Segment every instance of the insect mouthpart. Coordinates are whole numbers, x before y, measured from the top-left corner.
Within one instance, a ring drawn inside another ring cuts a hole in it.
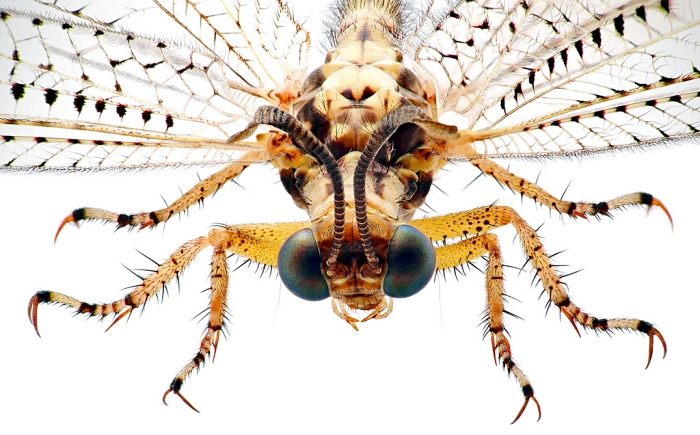
[[[370,265],[361,243],[357,226],[352,226],[354,216],[351,209],[346,216],[346,234],[334,267],[327,266],[332,239],[324,236],[331,232],[322,230],[333,225],[333,218],[328,218],[323,226],[319,224],[317,233],[318,241],[311,229],[300,230],[287,239],[280,250],[278,261],[280,277],[287,288],[295,295],[305,300],[320,301],[330,296],[334,297],[334,309],[338,314],[337,303],[343,308],[377,312],[378,308],[384,309],[389,306],[385,299],[411,297],[426,286],[435,272],[436,256],[431,242],[422,232],[408,225],[395,225],[375,215],[370,215],[371,242],[378,260],[378,268]],[[344,313],[341,317],[353,324]]]

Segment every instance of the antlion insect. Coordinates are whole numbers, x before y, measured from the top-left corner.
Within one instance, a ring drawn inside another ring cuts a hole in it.
[[[656,338],[667,352],[663,337],[651,323],[636,319],[603,319],[590,316],[572,301],[535,230],[513,208],[493,204],[444,216],[412,219],[423,204],[436,174],[449,162],[469,163],[511,190],[561,214],[577,218],[606,215],[614,209],[635,205],[660,208],[671,218],[663,204],[649,193],[635,192],[605,201],[565,202],[489,159],[493,158],[581,156],[617,149],[632,149],[698,137],[698,9],[689,2],[621,2],[618,9],[542,2],[514,2],[495,5],[469,2],[421,11],[395,1],[347,1],[336,3],[329,29],[331,46],[324,65],[303,75],[310,37],[284,6],[239,5],[240,11],[213,3],[159,4],[150,13],[165,15],[185,32],[185,42],[153,38],[121,27],[135,12],[111,22],[59,5],[44,5],[52,14],[27,14],[17,9],[3,8],[2,85],[14,104],[3,118],[2,164],[5,170],[72,170],[145,168],[190,165],[219,165],[223,167],[164,208],[136,214],[87,208],[75,209],[59,226],[93,219],[139,229],[157,226],[209,196],[254,164],[271,162],[296,205],[310,214],[307,222],[221,226],[183,245],[128,295],[110,304],[86,303],[57,292],[39,291],[29,302],[29,316],[38,334],[38,305],[53,302],[99,318],[115,316],[109,328],[162,291],[204,248],[213,248],[210,301],[205,336],[195,357],[176,376],[162,399],[173,393],[194,409],[181,392],[185,379],[215,351],[224,322],[229,278],[226,255],[233,254],[279,270],[283,283],[296,295],[308,300],[331,299],[333,312],[357,330],[357,322],[389,316],[393,299],[415,295],[438,272],[456,269],[480,257],[487,256],[484,330],[492,345],[494,362],[499,361],[518,381],[525,399],[514,423],[532,400],[540,408],[529,380],[514,362],[504,325],[504,283],[499,239],[490,230],[505,226],[513,227],[553,309],[557,307],[573,326],[603,331],[630,329],[648,335],[648,367]],[[25,114],[25,106],[38,103],[46,106],[50,115],[39,118]],[[439,115],[449,110],[462,116],[456,126],[440,122]],[[250,23],[236,16],[246,9],[254,15]],[[254,29],[260,41],[250,39]]]

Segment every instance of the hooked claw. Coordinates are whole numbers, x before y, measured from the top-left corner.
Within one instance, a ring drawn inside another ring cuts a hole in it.
[[[64,219],[61,223],[55,235],[54,240],[54,244],[56,244],[58,236],[66,224],[73,223],[79,228],[79,224],[75,217],[76,210],[65,218]]]
[[[39,294],[35,294],[30,300],[28,308],[28,316],[30,321],[33,325],[38,336],[41,337],[38,328],[38,308],[40,301]]]
[[[540,421],[541,417],[541,409],[539,404],[533,393],[530,393],[525,395],[525,401],[519,412],[515,418],[511,423],[512,424],[513,424],[518,421],[518,420],[521,416],[526,408],[531,398],[533,400],[537,407],[538,413],[538,417],[537,421]]]
[[[664,359],[667,353],[667,348],[665,340],[659,331],[655,328],[651,328],[648,332],[649,340],[649,348],[648,361],[645,370],[649,367],[652,357],[653,353],[653,346],[654,336],[658,337],[663,347],[664,351],[663,357]]]
[[[201,411],[199,411],[180,393],[179,389],[175,389],[171,387],[165,392],[162,400],[165,405],[168,406],[166,399],[169,394],[172,393],[176,394],[181,400],[193,410],[198,413]]]
[[[672,229],[673,231],[674,226],[672,217],[671,217],[670,213],[663,203],[657,199],[652,197],[647,210],[647,214],[649,214],[653,206],[656,206],[661,208],[669,219]]]

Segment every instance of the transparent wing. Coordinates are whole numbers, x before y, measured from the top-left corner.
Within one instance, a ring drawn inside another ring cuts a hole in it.
[[[0,7],[0,122],[1,126],[0,169],[97,169],[136,168],[196,164],[221,164],[236,160],[254,144],[226,144],[226,139],[244,126],[259,104],[277,104],[275,90],[295,79],[305,68],[310,39],[308,33],[296,22],[285,4],[278,2],[250,2],[246,4],[222,1],[156,1],[144,8],[144,2],[135,2],[133,9],[121,2],[98,1],[84,8],[63,2],[32,4],[32,10]]]
[[[414,62],[437,83],[442,112],[453,111],[464,117],[459,124],[473,131],[476,151],[487,156],[544,156],[591,153],[613,149],[631,148],[697,137],[700,119],[700,2],[689,0],[538,1],[477,0],[453,3],[442,10],[434,5],[420,16],[416,32],[407,41]]]

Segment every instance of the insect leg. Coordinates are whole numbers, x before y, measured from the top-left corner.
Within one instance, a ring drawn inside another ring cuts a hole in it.
[[[649,339],[649,346],[648,359],[646,367],[650,364],[653,353],[653,342],[655,336],[659,339],[663,347],[665,357],[667,350],[665,341],[660,332],[647,321],[629,318],[605,319],[594,317],[585,312],[572,302],[565,288],[544,249],[534,229],[513,210],[508,207],[497,207],[499,208],[510,209],[511,222],[518,234],[524,249],[532,266],[536,271],[549,298],[548,306],[555,304],[569,320],[580,337],[580,333],[577,327],[577,323],[585,328],[603,331],[612,329],[625,330],[634,330],[647,335]]]
[[[206,238],[205,246],[215,246],[211,266],[211,278],[212,282],[210,295],[209,316],[206,330],[197,353],[192,359],[175,377],[163,396],[163,401],[167,406],[166,399],[169,394],[173,393],[179,397],[192,409],[199,412],[180,392],[187,377],[195,370],[202,366],[208,354],[213,350],[212,362],[215,358],[219,337],[225,321],[227,306],[226,302],[229,278],[226,260],[226,252],[228,251],[265,265],[273,267],[277,265],[277,255],[282,244],[290,235],[309,224],[303,222],[299,223],[261,224],[235,225],[211,230]]]
[[[470,162],[485,174],[491,176],[500,184],[512,190],[560,213],[575,217],[584,217],[598,215],[607,215],[611,210],[627,206],[644,205],[650,208],[656,206],[662,209],[673,224],[670,214],[662,202],[648,193],[640,192],[627,194],[611,200],[597,203],[563,201],[555,197],[537,185],[526,180],[510,172],[493,161],[486,159],[475,159]]]
[[[102,318],[111,314],[117,316],[107,330],[130,313],[135,308],[142,306],[182,272],[205,247],[214,246],[214,251],[212,262],[212,281],[207,329],[197,354],[176,376],[163,397],[164,403],[168,394],[174,393],[196,412],[197,410],[180,392],[186,378],[192,371],[200,367],[213,347],[215,356],[220,333],[224,325],[228,284],[228,273],[226,263],[226,250],[268,266],[276,266],[280,247],[289,236],[300,229],[309,227],[310,222],[294,222],[292,223],[235,225],[211,230],[207,236],[194,239],[184,244],[165,261],[134,290],[123,298],[108,304],[90,304],[57,292],[43,291],[36,293],[30,300],[28,310],[29,318],[38,335],[38,308],[41,303],[54,304],[72,307],[79,313]]]
[[[187,377],[204,363],[206,357],[213,347],[212,363],[214,361],[221,331],[224,326],[227,304],[227,294],[229,281],[226,260],[226,252],[223,242],[215,246],[211,266],[211,287],[209,309],[209,317],[206,330],[198,351],[194,357],[177,375],[173,380],[168,390],[164,393],[163,401],[167,406],[166,399],[169,394],[173,393],[179,397],[194,411],[199,412],[180,392]]]
[[[87,303],[57,292],[47,291],[37,292],[30,300],[28,311],[29,318],[39,336],[38,323],[38,308],[41,303],[57,304],[74,308],[77,313],[85,314],[91,317],[99,317],[103,319],[109,315],[116,315],[115,319],[106,330],[108,330],[133,310],[143,305],[154,296],[164,290],[166,284],[179,275],[186,266],[190,264],[201,250],[209,245],[206,237],[200,237],[184,244],[166,261],[159,266],[157,270],[143,280],[142,284],[123,298],[110,303],[102,304],[95,304]]]
[[[519,412],[512,423],[516,422],[523,413],[530,400],[535,402],[538,412],[538,421],[541,417],[541,410],[538,402],[534,395],[534,390],[524,373],[513,360],[511,349],[503,322],[504,314],[508,313],[504,307],[504,290],[502,266],[502,258],[497,236],[489,233],[474,236],[453,244],[436,248],[437,264],[437,269],[442,270],[452,268],[488,254],[488,264],[486,272],[486,307],[483,321],[486,334],[490,333],[494,361],[497,365],[496,351],[498,354],[498,359],[506,370],[514,375],[520,385],[525,401]]]
[[[665,341],[660,332],[648,322],[640,319],[625,318],[609,319],[595,318],[582,310],[572,302],[559,276],[545,251],[535,230],[510,207],[504,206],[487,206],[463,212],[411,221],[411,225],[420,230],[432,240],[444,240],[477,235],[448,246],[436,248],[437,262],[437,269],[445,269],[459,265],[478,257],[488,250],[490,255],[495,255],[485,244],[481,249],[479,243],[484,243],[478,238],[494,228],[510,224],[515,228],[530,263],[537,274],[549,299],[548,306],[555,304],[569,320],[580,337],[577,325],[600,331],[611,330],[633,330],[649,336],[648,367],[652,357],[654,336],[659,339],[663,347],[665,357],[667,349]]]
[[[648,368],[653,352],[653,340],[655,336],[660,340],[666,355],[666,344],[660,332],[647,321],[627,318],[609,319],[601,319],[593,317],[583,311],[571,301],[566,290],[543,247],[535,230],[510,207],[504,206],[488,206],[467,211],[412,221],[410,224],[420,230],[432,240],[444,240],[484,233],[498,227],[510,224],[515,228],[530,263],[537,274],[549,299],[548,305],[555,304],[569,320],[580,336],[577,325],[601,331],[612,329],[634,330],[647,335],[649,339],[649,347]]]
[[[235,162],[230,164],[221,170],[201,181],[174,202],[165,208],[159,210],[134,214],[121,214],[95,208],[81,208],[75,210],[63,220],[56,234],[56,239],[66,224],[73,223],[77,225],[83,220],[100,220],[104,222],[115,222],[120,227],[130,226],[142,229],[155,226],[184,211],[191,206],[201,201],[215,193],[227,182],[238,176],[248,167],[251,162],[262,162],[268,160],[265,151],[251,151],[243,156],[241,160],[247,163]]]

